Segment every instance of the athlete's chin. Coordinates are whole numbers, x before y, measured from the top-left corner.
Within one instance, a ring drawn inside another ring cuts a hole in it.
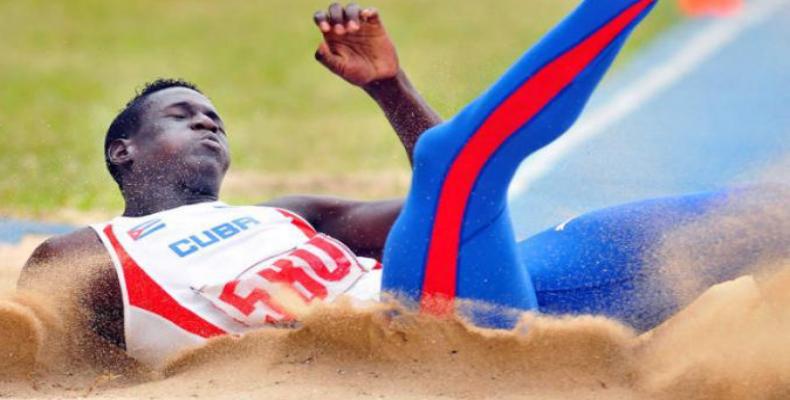
[[[189,163],[196,174],[219,174],[224,175],[229,166],[230,162],[228,155],[225,151],[216,153],[212,152],[207,154],[197,154]]]
[[[190,170],[184,177],[185,185],[190,191],[202,193],[218,193],[220,187],[228,167],[228,163],[221,162],[217,161],[213,162],[207,162],[203,162],[195,163]]]

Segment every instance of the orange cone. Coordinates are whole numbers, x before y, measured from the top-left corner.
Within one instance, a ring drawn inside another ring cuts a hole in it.
[[[723,16],[735,14],[741,9],[743,1],[741,0],[679,0],[680,9],[687,15],[692,16],[701,16],[706,15]]]

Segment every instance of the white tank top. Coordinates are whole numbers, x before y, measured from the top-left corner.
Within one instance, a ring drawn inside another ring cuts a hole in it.
[[[142,217],[118,217],[107,223],[92,225],[109,253],[118,275],[124,302],[124,334],[128,354],[150,366],[158,366],[175,352],[197,345],[214,336],[226,334],[239,334],[255,328],[293,321],[293,317],[272,295],[286,287],[305,301],[318,300],[331,301],[344,293],[362,301],[378,299],[381,283],[381,266],[375,260],[356,256],[344,245],[331,237],[318,233],[302,218],[287,210],[254,206],[228,206],[220,201],[183,206]]]

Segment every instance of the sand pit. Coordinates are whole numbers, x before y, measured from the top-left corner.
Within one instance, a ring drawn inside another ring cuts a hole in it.
[[[790,259],[787,246],[790,212],[785,205],[787,197],[781,199],[746,215],[736,206],[683,228],[659,245],[654,255],[661,277],[684,297],[702,282],[696,274],[721,257],[748,264],[755,273],[711,287],[668,321],[650,332],[639,334],[613,320],[592,316],[557,318],[526,314],[513,332],[477,329],[457,319],[436,319],[405,313],[390,314],[391,305],[376,305],[362,311],[342,302],[323,306],[307,314],[300,329],[267,329],[238,338],[224,337],[176,358],[162,371],[148,371],[133,364],[108,347],[87,339],[78,324],[69,323],[68,307],[30,294],[7,294],[0,303],[0,350],[0,397],[193,398],[281,398],[362,399],[373,398],[664,399],[790,399]],[[711,230],[726,230],[733,240],[706,245],[705,250],[684,248],[684,237]],[[763,243],[761,256],[746,258],[738,256],[757,243]],[[19,265],[4,267],[3,280],[16,274]],[[14,283],[2,282],[3,288],[11,288]]]
[[[557,319],[525,315],[521,327],[512,332],[480,330],[455,320],[439,320],[409,315],[390,318],[379,309],[353,311],[343,304],[324,308],[306,319],[304,327],[297,330],[268,330],[237,338],[223,338],[179,357],[162,371],[126,370],[122,372],[91,368],[84,365],[39,365],[33,373],[19,375],[29,364],[29,359],[15,365],[16,377],[6,377],[2,387],[3,396],[67,397],[89,395],[101,398],[129,397],[142,398],[246,398],[253,397],[342,399],[353,398],[459,398],[582,399],[595,398],[618,399],[651,398],[778,399],[790,395],[790,348],[786,334],[790,329],[790,274],[786,271],[760,281],[746,277],[714,287],[684,311],[654,331],[639,336],[618,323],[595,316]],[[33,351],[40,339],[28,338],[27,350]],[[20,314],[4,313],[4,323],[15,322],[7,317]]]

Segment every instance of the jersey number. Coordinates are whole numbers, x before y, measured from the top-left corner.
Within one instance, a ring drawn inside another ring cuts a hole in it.
[[[306,243],[273,261],[267,260],[263,268],[255,268],[236,279],[225,284],[217,294],[219,302],[213,302],[234,318],[247,324],[257,325],[262,322],[268,324],[293,321],[294,317],[272,294],[272,289],[276,287],[285,288],[297,294],[300,299],[306,303],[316,300],[332,300],[350,288],[361,276],[364,271],[349,250],[339,242],[325,235],[316,235]]]

